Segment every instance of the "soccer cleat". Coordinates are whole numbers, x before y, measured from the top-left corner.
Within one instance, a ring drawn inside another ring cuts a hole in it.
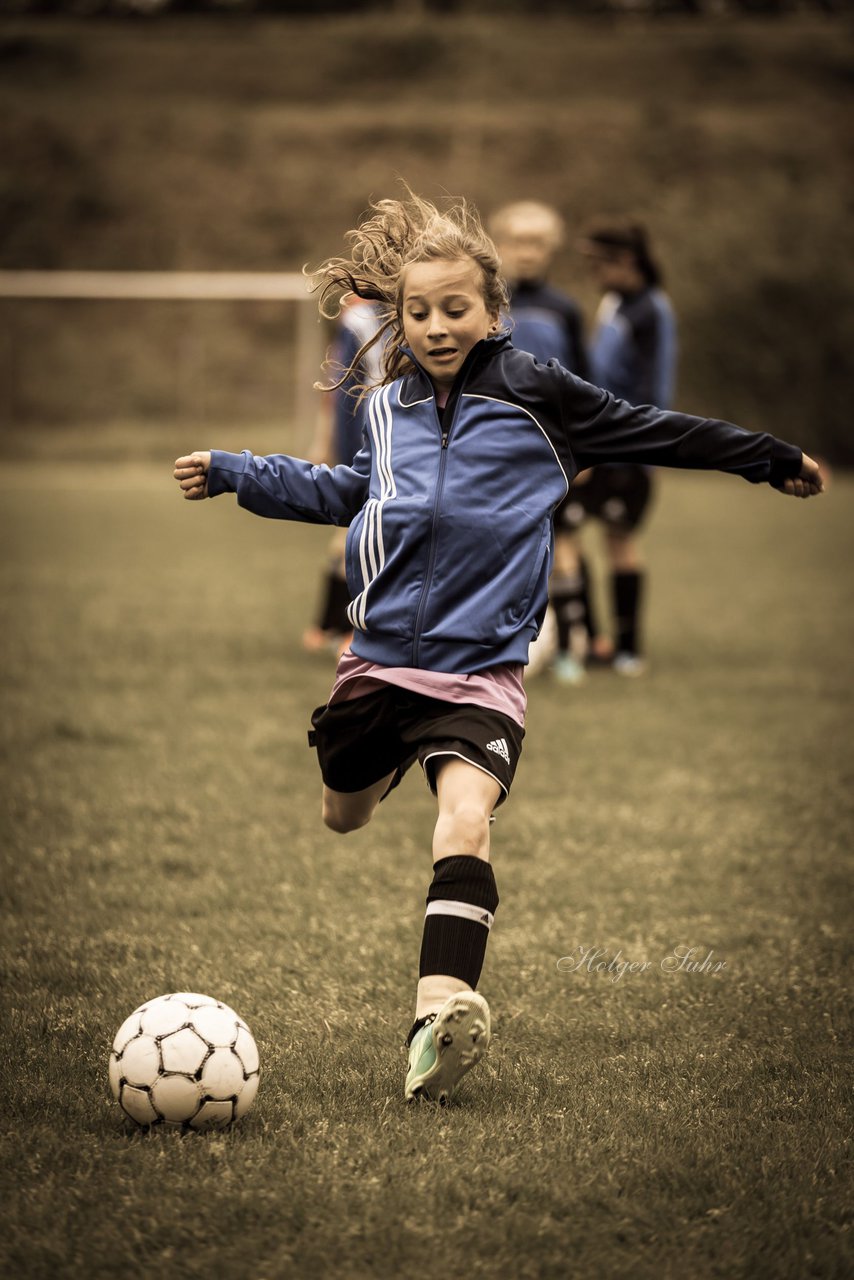
[[[424,1100],[445,1103],[451,1096],[460,1079],[484,1057],[490,1041],[490,1013],[486,1000],[477,992],[467,991],[451,997],[439,1011],[416,1032],[410,1046],[408,1071],[405,1084],[405,1101]]]
[[[561,654],[555,659],[552,668],[553,677],[561,684],[580,685],[585,679],[586,674],[583,666],[579,661],[569,654]]]
[[[633,678],[644,675],[647,670],[647,663],[641,656],[628,652],[619,652],[614,658],[612,665],[614,671],[620,675]]]

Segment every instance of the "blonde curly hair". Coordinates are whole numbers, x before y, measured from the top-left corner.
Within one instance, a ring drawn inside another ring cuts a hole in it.
[[[349,294],[380,304],[381,321],[376,334],[361,347],[350,364],[331,385],[314,384],[321,391],[335,391],[352,378],[351,393],[361,398],[376,386],[387,384],[413,368],[412,362],[401,348],[403,340],[402,285],[406,269],[413,264],[436,260],[473,260],[481,269],[484,302],[489,313],[497,314],[509,307],[507,288],[500,271],[500,262],[496,247],[484,228],[475,207],[461,198],[452,201],[444,211],[407,188],[404,200],[384,199],[371,203],[369,211],[357,227],[346,233],[350,255],[330,257],[314,270],[305,269],[313,290],[320,291],[319,309],[326,318],[333,319],[340,313],[342,298]],[[368,350],[381,341],[384,345],[380,376],[375,382],[358,382],[360,366]]]

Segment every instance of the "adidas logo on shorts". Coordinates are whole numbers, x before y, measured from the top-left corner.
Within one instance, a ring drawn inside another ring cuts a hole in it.
[[[497,754],[509,765],[510,761],[509,753],[507,743],[504,738],[499,738],[486,743],[486,749],[492,751]]]

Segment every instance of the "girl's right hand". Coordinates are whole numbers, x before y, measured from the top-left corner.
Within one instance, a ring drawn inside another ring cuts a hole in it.
[[[196,500],[208,497],[207,482],[207,475],[211,461],[211,453],[207,451],[196,451],[190,455],[178,458],[175,463],[173,475],[183,491],[183,496],[189,500]]]

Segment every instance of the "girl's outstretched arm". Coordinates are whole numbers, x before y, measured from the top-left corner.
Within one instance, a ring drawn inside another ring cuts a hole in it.
[[[183,492],[184,498],[190,500],[202,499],[208,497],[207,482],[207,476],[211,461],[211,452],[197,451],[190,455],[178,458],[175,463],[173,474]]]
[[[751,432],[730,422],[659,409],[653,405],[632,406],[600,388],[586,383],[550,362],[550,376],[558,381],[557,391],[565,429],[577,470],[612,462],[702,470],[716,470],[741,476],[752,483],[767,483],[784,494],[804,498],[822,493],[826,484],[820,466],[798,447],[764,432]],[[541,381],[544,373],[543,366],[534,366]]]
[[[369,492],[371,461],[370,447],[364,444],[350,466],[314,465],[305,460],[285,455],[256,456],[247,450],[234,454],[221,451],[195,451],[176,460],[173,473],[186,499],[196,500],[214,497],[224,493],[235,493],[240,506],[264,517],[346,526],[365,503]]]

